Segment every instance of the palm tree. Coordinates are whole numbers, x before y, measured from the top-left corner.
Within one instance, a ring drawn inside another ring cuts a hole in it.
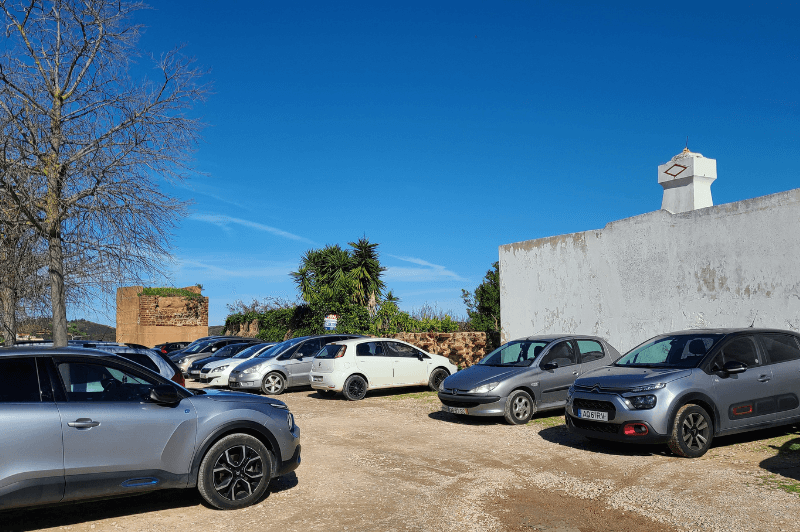
[[[366,237],[361,237],[358,241],[349,243],[352,249],[353,268],[350,273],[355,284],[354,301],[362,305],[367,305],[370,300],[379,300],[386,285],[380,278],[385,268],[380,265],[377,249],[378,244],[370,243]]]

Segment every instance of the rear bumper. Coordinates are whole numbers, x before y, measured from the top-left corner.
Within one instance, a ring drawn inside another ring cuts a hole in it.
[[[310,386],[314,389],[341,392],[343,387],[341,383],[341,377],[335,373],[321,373],[311,372],[308,377]]]
[[[566,425],[569,432],[581,435],[585,437],[614,441],[630,443],[657,444],[663,444],[669,442],[669,435],[659,433],[654,430],[651,424],[643,420],[628,420],[616,423],[586,420],[574,417],[566,412],[565,417]],[[626,435],[623,430],[625,425],[636,424],[647,426],[648,431],[646,435]]]

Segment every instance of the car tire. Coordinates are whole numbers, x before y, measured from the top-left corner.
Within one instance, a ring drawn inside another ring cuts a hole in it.
[[[710,447],[713,436],[713,422],[711,417],[705,409],[695,404],[686,404],[679,409],[675,416],[670,434],[668,445],[671,451],[678,456],[689,458],[697,458],[705,454]]]
[[[535,410],[535,406],[530,394],[523,390],[514,390],[508,397],[506,401],[504,416],[508,423],[514,425],[525,424],[530,420]]]
[[[355,401],[363,399],[365,397],[367,389],[367,383],[365,379],[358,375],[351,375],[345,382],[343,389],[343,394],[345,398],[351,401]]]
[[[439,391],[444,380],[450,375],[448,371],[442,368],[437,368],[430,374],[429,381],[429,386],[431,390],[435,391]]]
[[[217,509],[230,510],[249,506],[260,500],[267,489],[271,479],[273,459],[272,454],[260,440],[248,434],[231,434],[216,442],[206,453],[200,464],[197,483],[198,491],[206,502]]]
[[[267,395],[279,395],[284,392],[286,385],[286,380],[282,374],[274,372],[269,373],[263,378],[261,388],[262,392]]]

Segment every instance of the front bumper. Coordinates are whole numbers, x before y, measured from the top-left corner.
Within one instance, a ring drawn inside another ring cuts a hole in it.
[[[200,381],[201,383],[206,384],[210,386],[229,386],[229,380],[228,376],[216,375],[207,373],[205,374],[201,374]]]
[[[438,396],[444,407],[464,409],[464,414],[476,416],[502,416],[505,412],[505,405],[507,397],[496,396],[492,395],[477,395],[449,394],[438,391]]]
[[[565,419],[567,427],[570,432],[591,438],[634,443],[665,443],[670,439],[666,429],[666,409],[668,401],[664,401],[665,396],[658,397],[656,408],[640,410],[629,408],[625,403],[625,398],[619,395],[587,392],[576,392],[568,399],[565,411]],[[608,413],[608,421],[602,421],[580,418],[577,413],[579,409],[603,412]],[[642,425],[647,427],[647,434],[625,434],[624,430],[626,425]]]
[[[301,446],[298,442],[295,451],[292,457],[278,465],[277,470],[274,477],[278,477],[289,473],[297,469],[301,462]]]

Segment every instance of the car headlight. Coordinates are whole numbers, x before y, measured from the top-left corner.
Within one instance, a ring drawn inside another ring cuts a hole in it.
[[[491,391],[496,388],[499,384],[499,382],[491,382],[493,383],[488,383],[474,388],[468,391],[470,393],[486,393]]]
[[[655,395],[644,395],[638,396],[629,397],[625,399],[626,404],[631,408],[639,410],[650,409],[654,408],[656,405],[657,399]]]
[[[179,365],[183,365],[187,363],[189,361],[185,358],[181,358],[178,363]]]
[[[241,372],[244,374],[248,374],[257,373],[261,370],[261,365],[257,365],[246,369]]]
[[[640,392],[651,391],[661,389],[665,387],[666,383],[656,383],[658,384],[653,384],[634,387],[630,389],[630,392]]]
[[[225,370],[228,366],[227,365],[223,366],[214,368],[209,372],[213,373],[216,372],[221,372]]]

